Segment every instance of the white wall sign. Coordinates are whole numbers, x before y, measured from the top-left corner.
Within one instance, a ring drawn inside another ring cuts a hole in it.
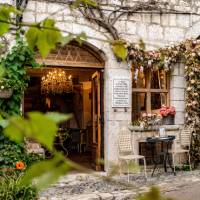
[[[114,78],[113,81],[113,94],[112,103],[112,107],[130,107],[130,80],[125,78]]]

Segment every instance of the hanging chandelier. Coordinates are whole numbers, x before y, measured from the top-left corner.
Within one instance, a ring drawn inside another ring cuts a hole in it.
[[[47,75],[42,77],[41,82],[41,93],[44,94],[58,94],[71,93],[73,89],[73,85],[71,77],[71,75],[67,76],[64,70],[58,69],[54,69],[53,71],[49,71]]]

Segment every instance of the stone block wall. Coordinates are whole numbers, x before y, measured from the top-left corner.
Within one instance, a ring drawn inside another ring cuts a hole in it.
[[[70,10],[68,5],[57,1],[39,0],[29,0],[27,8],[24,13],[23,20],[26,22],[39,22],[43,20],[47,17],[54,18],[57,22],[57,26],[66,34],[69,32],[76,33],[80,33],[83,31],[89,36],[94,38],[88,38],[88,43],[92,44],[100,50],[106,55],[104,75],[104,106],[105,115],[104,134],[105,160],[114,162],[117,161],[117,147],[116,142],[119,129],[122,125],[127,125],[131,120],[131,107],[126,111],[121,108],[114,110],[111,105],[112,99],[112,79],[117,76],[120,77],[125,77],[131,80],[131,71],[127,63],[118,63],[112,52],[110,45],[102,40],[112,39],[111,35],[103,28],[86,20],[78,10]],[[200,16],[193,14],[194,13],[200,14],[200,0],[159,0],[163,3],[167,2],[170,5],[162,5],[163,7],[181,11],[185,13],[185,14],[164,13],[160,14],[156,12],[150,13],[135,13],[129,16],[124,15],[114,24],[121,37],[132,43],[138,43],[139,39],[143,39],[146,45],[147,50],[157,49],[158,47],[170,46],[191,37],[195,38],[200,35]],[[177,110],[176,118],[175,120],[176,124],[184,124],[184,98],[185,92],[184,67],[177,64],[171,73],[170,99],[171,105],[175,106]],[[128,0],[124,1],[118,0],[104,0],[103,3],[109,3],[110,6],[105,6],[104,9],[113,8],[112,5],[120,5],[123,1],[125,5],[134,5],[137,0]],[[109,166],[107,161],[106,168],[107,170]],[[105,13],[110,12],[105,10]],[[132,98],[130,94],[130,99]]]
[[[186,81],[184,77],[184,65],[182,64],[178,64],[174,66],[173,66],[171,71],[170,82],[170,104],[176,108],[175,123],[175,124],[182,125],[184,124],[185,116],[185,95],[186,85]]]

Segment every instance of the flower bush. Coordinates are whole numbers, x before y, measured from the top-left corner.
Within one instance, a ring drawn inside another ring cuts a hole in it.
[[[0,90],[6,90],[11,88],[11,85],[10,85],[8,80],[6,79],[1,79],[0,82]]]
[[[163,105],[160,110],[160,115],[163,117],[165,117],[169,115],[175,115],[176,114],[176,110],[174,106],[167,106]]]
[[[153,125],[157,125],[161,123],[161,120],[159,116],[155,113],[143,113],[141,117],[137,120],[133,121],[132,124],[134,126],[139,126],[144,128],[148,128],[148,127]]]

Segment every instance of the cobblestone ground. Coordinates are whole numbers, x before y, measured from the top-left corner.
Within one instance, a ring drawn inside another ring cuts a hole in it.
[[[176,193],[182,194],[181,190],[185,190],[182,188],[190,188],[194,185],[200,185],[200,170],[196,170],[191,172],[182,172],[184,171],[177,172],[176,176],[170,173],[167,174],[162,172],[158,174],[157,172],[152,178],[149,173],[147,181],[142,175],[132,175],[131,177],[130,184],[128,184],[126,175],[119,177],[120,176],[113,177],[113,181],[119,182],[117,183],[106,180],[106,173],[96,173],[95,175],[102,176],[103,178],[94,177],[93,175],[76,173],[63,177],[53,186],[45,190],[40,193],[40,200],[125,200],[134,199],[139,193],[143,192],[148,191],[151,186],[155,185],[159,186],[163,194],[167,194],[169,196],[176,197]],[[192,198],[187,199],[195,200],[197,200]]]

